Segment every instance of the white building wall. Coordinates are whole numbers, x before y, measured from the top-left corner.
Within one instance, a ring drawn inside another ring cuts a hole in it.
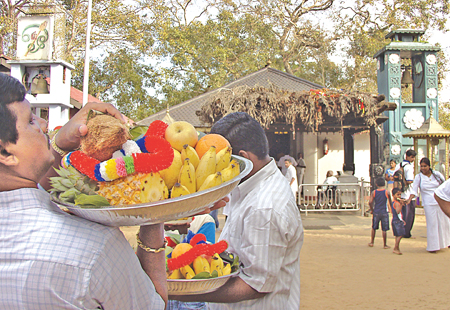
[[[369,172],[370,164],[370,134],[369,130],[364,132],[355,134],[354,137],[354,151],[355,171],[355,175],[358,179],[363,178],[368,182],[370,178],[370,170]]]

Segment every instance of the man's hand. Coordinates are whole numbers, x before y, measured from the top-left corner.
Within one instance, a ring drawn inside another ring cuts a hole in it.
[[[72,151],[76,149],[80,146],[81,137],[86,135],[88,130],[86,124],[88,115],[90,110],[95,110],[100,112],[107,113],[115,117],[124,123],[128,123],[127,122],[123,115],[112,105],[108,103],[88,103],[58,131],[55,142],[58,147],[63,150],[68,151]]]

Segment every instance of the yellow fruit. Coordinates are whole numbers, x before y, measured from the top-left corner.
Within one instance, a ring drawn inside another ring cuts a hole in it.
[[[152,202],[159,201],[168,198],[168,192],[167,187],[164,182],[159,173],[149,173],[143,180],[142,178],[140,197],[141,203]]]
[[[163,170],[159,171],[159,172],[165,183],[168,188],[172,188],[174,185],[178,180],[179,173],[183,163],[181,158],[181,154],[177,150],[173,149],[174,153],[174,158],[172,164],[167,168]]]
[[[180,268],[180,270],[185,279],[192,279],[195,275],[195,274],[192,268],[188,265],[185,266]]]
[[[170,143],[172,147],[180,152],[182,151],[183,145],[188,144],[193,147],[195,147],[197,143],[198,139],[198,135],[196,130],[190,123],[183,121],[176,121],[168,126],[165,132],[165,139]]]
[[[215,148],[216,147],[212,146],[210,148],[204,155],[200,160],[199,164],[196,170],[196,183],[197,191],[199,190],[203,183],[209,175],[214,174],[216,171],[216,157]]]
[[[197,191],[197,187],[196,186],[197,183],[196,178],[196,174],[194,166],[190,163],[190,159],[186,158],[183,163],[183,165],[179,173],[178,182],[179,183],[187,188],[190,193],[193,193]]]
[[[184,278],[180,270],[181,269],[177,269],[172,272],[172,274],[167,278],[172,279],[182,279]]]
[[[184,144],[186,145],[183,145],[183,149],[181,151],[181,160],[184,161],[188,157],[196,170],[198,166],[200,160],[198,155],[194,148],[188,144]]]
[[[223,275],[223,260],[217,253],[213,255],[211,261],[211,269],[210,267],[211,273],[215,270],[219,273],[218,274],[219,277]]]
[[[192,247],[189,243],[180,243],[178,244],[177,244],[172,252],[172,258],[175,258],[183,254],[193,248]]]
[[[227,147],[218,152],[216,156],[216,172],[219,171],[220,171],[227,167],[230,163],[232,151],[232,149],[231,147]]]
[[[99,189],[97,192],[100,196],[105,197],[111,205],[120,205],[137,204],[141,203],[140,197],[141,187],[142,180],[146,178],[148,174],[139,173],[128,176],[124,178],[117,179],[113,181],[107,182],[98,182]]]
[[[221,172],[217,172],[213,174],[212,174],[207,177],[198,191],[200,191],[208,189],[218,185],[222,184],[222,179]]]
[[[230,264],[226,264],[224,267],[222,273],[223,271],[223,276],[227,275],[231,273],[231,266]]]
[[[210,266],[207,260],[207,259],[202,256],[198,256],[198,257],[194,259],[193,264],[195,274],[197,274],[201,272],[206,272],[210,273]]]
[[[216,148],[216,153],[223,149],[223,148],[230,147],[230,144],[227,139],[222,136],[218,134],[207,134],[198,140],[197,145],[196,143],[195,149],[200,159],[202,158],[205,153],[209,150],[212,145]]]
[[[171,198],[181,197],[179,196],[181,196],[190,194],[189,190],[184,186],[177,182],[173,187],[171,191]]]

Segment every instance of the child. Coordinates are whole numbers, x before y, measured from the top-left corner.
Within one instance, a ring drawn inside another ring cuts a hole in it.
[[[401,217],[401,213],[402,207],[404,203],[401,199],[401,191],[397,188],[392,189],[393,202],[392,215],[393,215],[392,219],[392,223],[393,233],[395,237],[395,245],[393,250],[393,254],[402,255],[399,248],[400,239],[401,240],[405,233],[405,223]]]
[[[372,222],[371,241],[368,245],[373,248],[376,231],[379,227],[380,220],[381,221],[383,241],[384,243],[384,249],[391,248],[386,244],[387,238],[387,233],[386,233],[389,229],[389,217],[388,208],[390,208],[391,200],[388,192],[385,188],[385,180],[382,178],[377,178],[375,182],[377,187],[377,189],[373,191],[369,202],[370,210],[373,215]],[[389,204],[386,203],[389,201]]]
[[[396,161],[393,159],[391,159],[390,162],[390,168],[387,169],[385,173],[385,179],[387,182],[387,186],[389,191],[392,191],[394,183],[394,174],[396,170]]]

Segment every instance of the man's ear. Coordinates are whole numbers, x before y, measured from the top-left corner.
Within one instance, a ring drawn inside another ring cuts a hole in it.
[[[245,150],[240,150],[238,154],[240,154],[238,155],[247,159],[250,159],[249,156],[248,152],[244,151]]]
[[[1,143],[0,144],[0,164],[2,164],[6,166],[14,166],[18,165],[19,161],[19,160],[15,155],[11,154],[5,149]]]

